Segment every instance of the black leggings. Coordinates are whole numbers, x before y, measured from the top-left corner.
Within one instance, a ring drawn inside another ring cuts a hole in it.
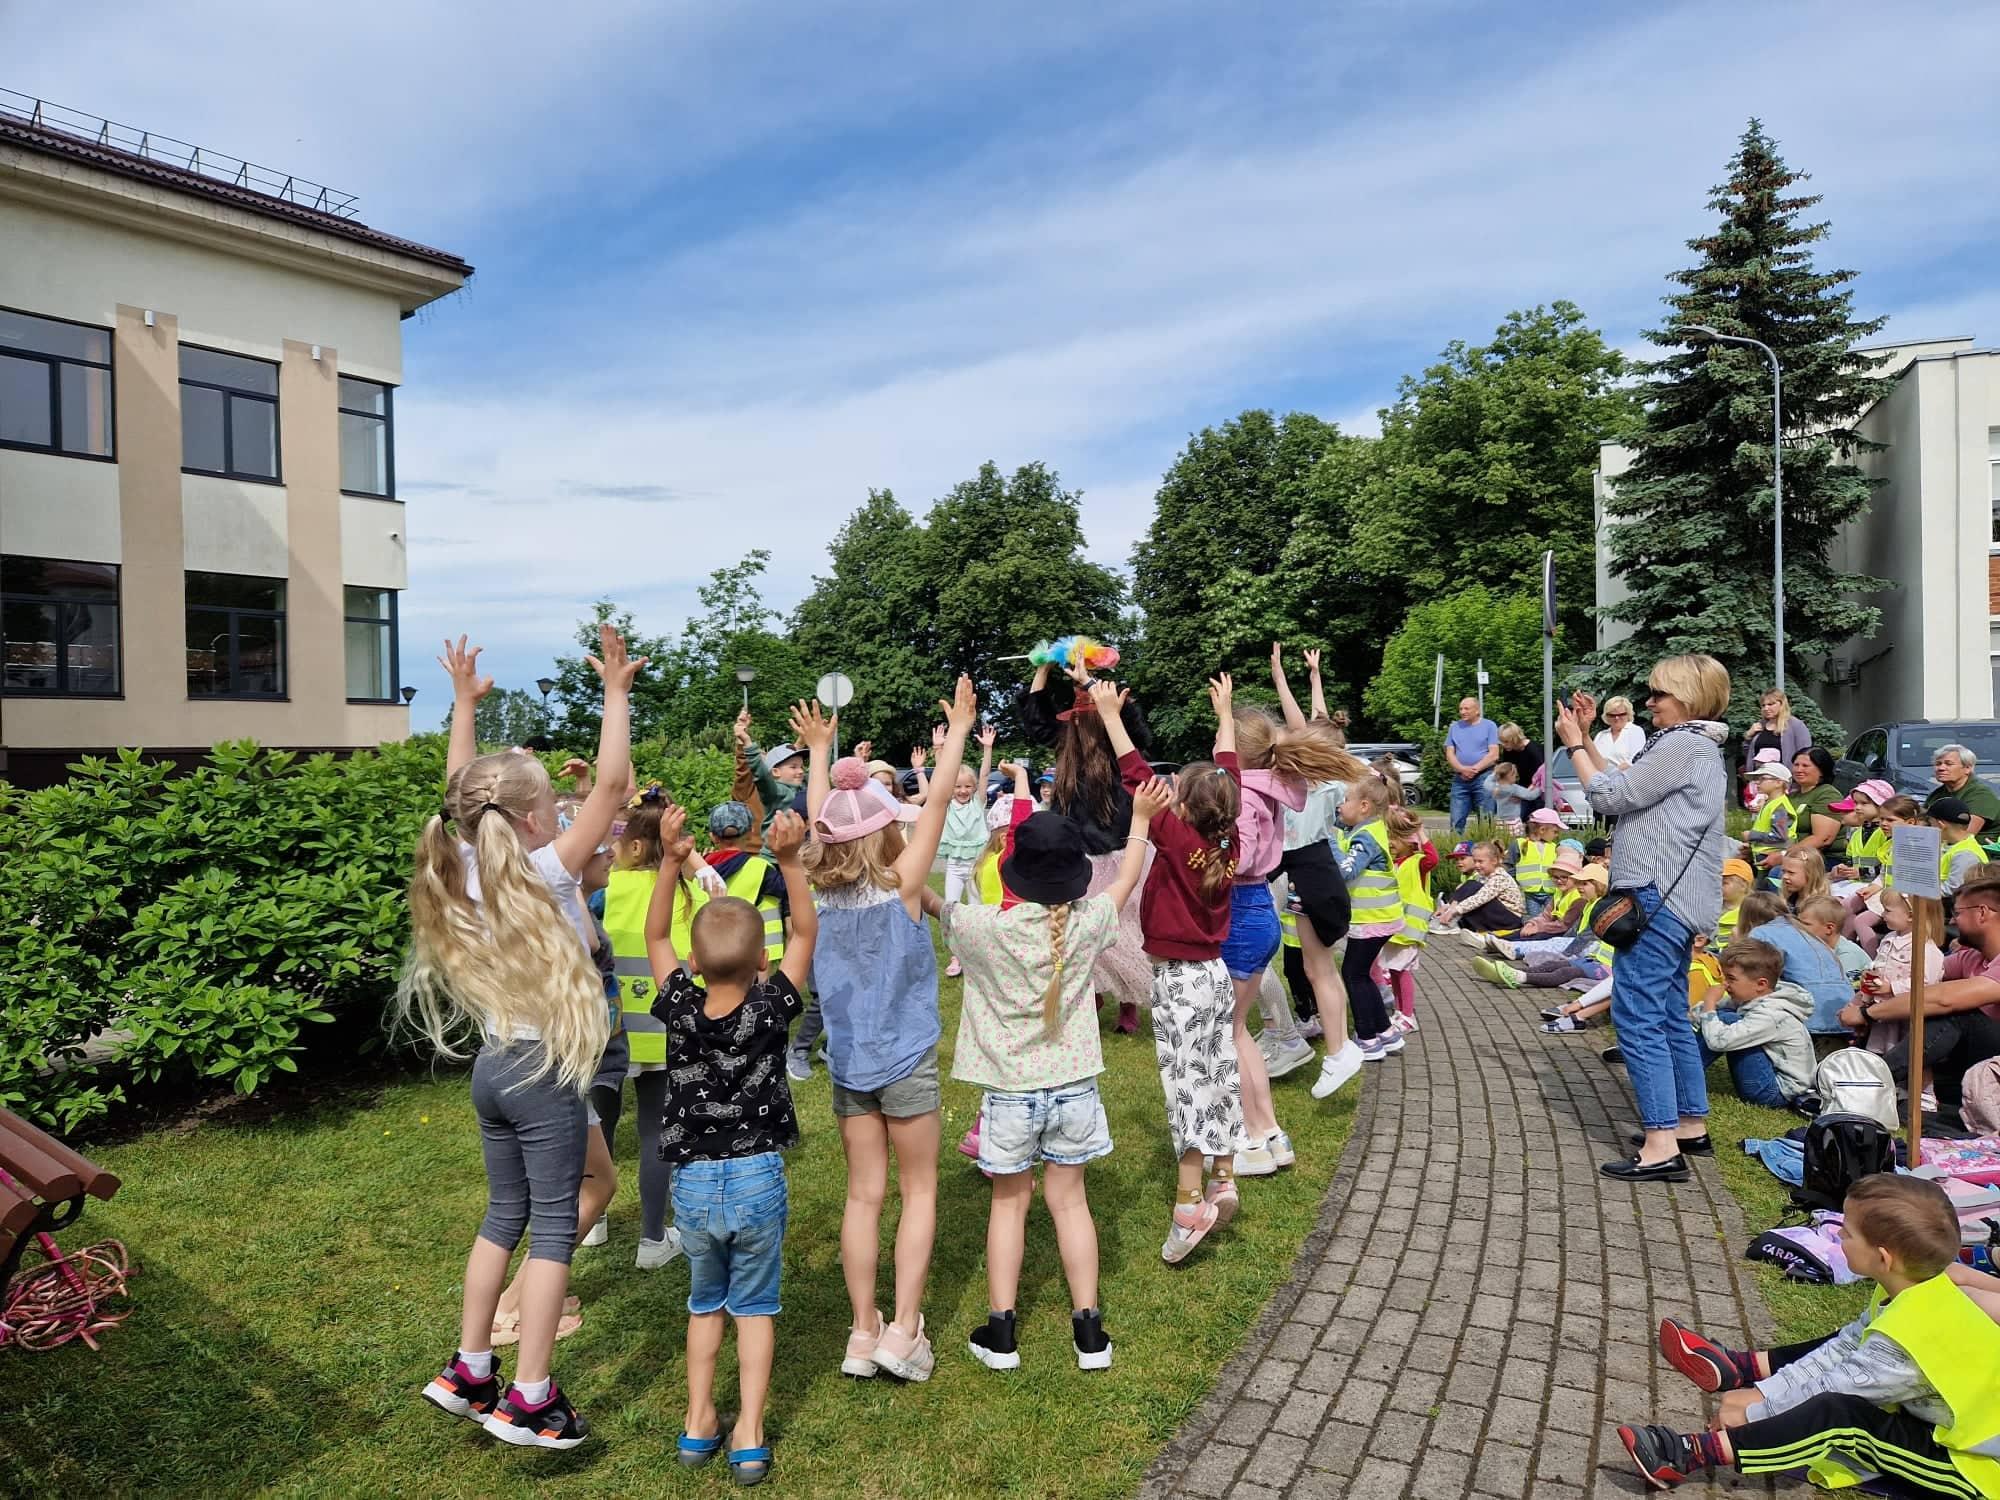
[[[640,1186],[642,1216],[641,1233],[644,1238],[657,1241],[665,1237],[670,1200],[670,1167],[661,1157],[660,1141],[664,1120],[668,1078],[664,1070],[639,1073],[633,1080],[639,1141]]]
[[[1390,934],[1371,937],[1362,937],[1349,932],[1341,965],[1341,976],[1347,992],[1356,1040],[1365,1041],[1381,1035],[1388,1027],[1388,1018],[1380,987],[1371,974],[1377,957],[1388,941]]]
[[[1297,1018],[1302,1022],[1317,1019],[1316,998],[1303,963],[1302,948],[1289,944],[1282,944],[1281,949],[1283,973]]]
[[[600,1127],[608,1153],[615,1158],[615,1137],[616,1127],[622,1112],[623,1087],[593,1083],[588,1094],[589,1102],[599,1118]]]
[[[1745,1475],[1772,1474],[1804,1469],[1828,1457],[1860,1472],[1877,1474],[1876,1491],[1913,1500],[1980,1500],[1981,1489],[1955,1469],[1946,1450],[1932,1438],[1933,1425],[1904,1414],[1890,1412],[1861,1397],[1841,1394],[1818,1395],[1787,1411],[1728,1431],[1738,1470]],[[1784,1350],[1793,1358],[1813,1345]],[[1775,1369],[1780,1351],[1772,1351]]]

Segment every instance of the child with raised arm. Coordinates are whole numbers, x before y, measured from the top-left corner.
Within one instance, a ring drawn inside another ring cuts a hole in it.
[[[997,735],[992,726],[982,726],[976,735],[982,748],[982,759],[976,778],[971,766],[961,765],[956,774],[951,800],[947,807],[940,848],[945,861],[944,903],[948,906],[959,904],[964,899],[979,900],[974,877],[976,865],[988,842],[984,791],[992,765],[993,748]],[[946,970],[946,977],[957,977],[961,970],[955,957]]]
[[[834,726],[813,703],[793,709],[794,737],[811,748],[808,795],[814,837],[805,860],[818,897],[820,932],[813,980],[826,1016],[833,1105],[849,1170],[840,1256],[853,1316],[841,1370],[863,1379],[883,1370],[904,1380],[927,1381],[935,1364],[921,1311],[935,1234],[941,1111],[937,1050],[941,1033],[936,960],[925,915],[929,873],[939,846],[949,797],[933,797],[921,808],[892,804],[875,795],[864,763],[851,757],[829,766]],[[876,1302],[880,1220],[891,1153],[896,1159],[902,1208],[896,1236],[894,1317],[884,1323]],[[961,675],[936,756],[937,779],[948,787],[955,779],[978,709],[971,681]],[[897,825],[915,820],[907,843]]]
[[[663,818],[661,833],[666,854],[644,929],[657,992],[652,1014],[664,1026],[668,1048],[666,1117],[654,1149],[675,1168],[671,1196],[690,1272],[686,1345],[689,1399],[677,1457],[691,1467],[711,1460],[724,1442],[712,1388],[726,1315],[737,1327],[740,1402],[726,1459],[738,1484],[758,1484],[771,1472],[772,1452],[764,1433],[764,1412],[772,1371],[789,1196],[782,1153],[800,1139],[784,1067],[789,1027],[804,1011],[799,989],[811,967],[818,925],[800,856],[805,827],[795,813],[781,812],[768,831],[767,846],[784,881],[792,923],[782,962],[772,970],[762,913],[746,899],[728,895],[705,904],[691,924],[691,951],[683,955],[673,938],[674,872],[692,846],[683,834],[685,813],[675,806]]]
[[[444,1411],[480,1422],[488,1433],[511,1444],[570,1449],[588,1437],[588,1425],[552,1380],[550,1359],[568,1283],[589,1132],[585,1095],[611,1032],[603,982],[589,955],[595,932],[580,895],[578,876],[607,835],[629,777],[630,686],[646,659],[629,659],[620,636],[608,625],[600,628],[600,655],[586,658],[605,684],[596,783],[567,828],[558,832],[553,787],[539,760],[509,751],[480,757],[473,727],[478,702],[494,684],[478,672],[479,648],[447,642],[442,663],[453,678],[454,698],[442,815],[430,817],[419,839],[410,890],[412,946],[396,995],[398,1019],[422,1032],[443,1057],[458,1060],[465,1041],[477,1042],[471,1082],[488,1182],[488,1208],[465,1267],[459,1348],[421,1395]],[[503,1392],[492,1348],[493,1326],[511,1255],[530,1228],[533,1241],[519,1280],[519,1341],[514,1381]]]
[[[1144,949],[1153,962],[1152,1021],[1173,1149],[1178,1157],[1177,1196],[1161,1258],[1170,1265],[1183,1261],[1212,1229],[1231,1220],[1240,1205],[1233,1164],[1243,1128],[1234,1029],[1234,993],[1221,954],[1229,926],[1240,790],[1227,674],[1210,682],[1210,699],[1218,718],[1216,763],[1195,762],[1182,767],[1176,778],[1174,806],[1153,818],[1149,830],[1156,853],[1140,894]],[[1088,687],[1108,734],[1125,786],[1134,793],[1157,779],[1128,736],[1117,711],[1120,696],[1116,686],[1100,678]],[[1213,1159],[1214,1176],[1204,1187],[1204,1158]]]
[[[1087,895],[1092,872],[1079,827],[1060,813],[1038,812],[1020,825],[1000,876],[1020,900],[1010,908],[943,906],[944,935],[967,980],[952,1076],[983,1087],[978,1161],[994,1185],[987,1239],[988,1318],[969,1338],[970,1353],[990,1370],[1017,1368],[1016,1300],[1036,1163],[1044,1164],[1043,1187],[1071,1294],[1073,1344],[1080,1369],[1108,1368],[1112,1353],[1098,1304],[1098,1246],[1084,1185],[1085,1165],[1111,1152],[1112,1141],[1096,1078],[1104,1070],[1091,974],[1096,954],[1117,940],[1120,909],[1141,880],[1149,823],[1170,800],[1164,782],[1153,781],[1135,792],[1126,852],[1115,884],[1099,895]]]

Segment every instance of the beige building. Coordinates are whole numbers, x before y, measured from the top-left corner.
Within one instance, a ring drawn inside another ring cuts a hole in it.
[[[1892,385],[1860,418],[1858,430],[1883,449],[1857,457],[1858,466],[1881,482],[1866,513],[1839,534],[1829,556],[1834,568],[1884,578],[1894,586],[1872,599],[1883,614],[1873,637],[1850,642],[1823,666],[1824,683],[1814,690],[1825,711],[1856,738],[1873,725],[1906,720],[1992,719],[2000,702],[2000,351],[1961,337],[1872,349]],[[1607,443],[1601,451],[1598,479],[1598,603],[1613,604],[1624,598],[1623,584],[1608,574],[1604,499],[1632,458],[1628,450]],[[1600,620],[1599,645],[1622,638],[1624,626]]]
[[[395,486],[395,391],[401,380],[401,320],[465,284],[473,269],[457,256],[386,235],[357,221],[345,196],[241,162],[41,106],[0,91],[0,774],[22,786],[46,784],[77,756],[127,745],[181,756],[233,738],[304,749],[346,749],[407,736],[398,643],[398,599],[407,582],[406,524]]]

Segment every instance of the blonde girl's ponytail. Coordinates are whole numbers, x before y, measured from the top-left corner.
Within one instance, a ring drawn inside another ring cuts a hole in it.
[[[1050,983],[1043,995],[1043,1017],[1045,1040],[1054,1041],[1060,1035],[1062,997],[1064,985],[1066,932],[1072,906],[1066,903],[1048,908],[1053,974]]]
[[[463,849],[440,816],[429,820],[420,837],[411,884],[412,946],[397,993],[397,1018],[421,1033],[448,1059],[462,1059],[464,1039],[484,1034],[505,1043],[528,1031],[538,1035],[545,1060],[537,1078],[552,1069],[561,1083],[582,1092],[595,1072],[608,1036],[609,1014],[600,979],[550,887],[531,862],[515,823],[532,819],[547,791],[547,774],[533,758],[505,753],[476,759],[456,773],[447,789],[444,812],[471,844],[481,893],[476,905],[468,895]]]

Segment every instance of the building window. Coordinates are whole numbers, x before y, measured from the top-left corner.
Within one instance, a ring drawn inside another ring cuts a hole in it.
[[[339,379],[339,412],[342,491],[386,498],[394,496],[392,389],[387,385],[342,375]]]
[[[189,571],[186,576],[187,691],[191,697],[282,698],[285,693],[285,580]]]
[[[0,309],[0,446],[102,459],[113,458],[111,334],[101,328]]]
[[[398,628],[396,591],[348,586],[345,590],[345,648],[347,699],[352,702],[387,703],[398,701]]]
[[[278,366],[269,362],[183,345],[180,350],[180,385],[184,471],[275,483],[280,477],[278,418]]]
[[[120,696],[119,569],[116,565],[14,556],[0,558],[0,693],[12,695]]]
[[[1992,546],[2000,547],[2000,427],[1989,428],[1989,486],[1993,520]]]

